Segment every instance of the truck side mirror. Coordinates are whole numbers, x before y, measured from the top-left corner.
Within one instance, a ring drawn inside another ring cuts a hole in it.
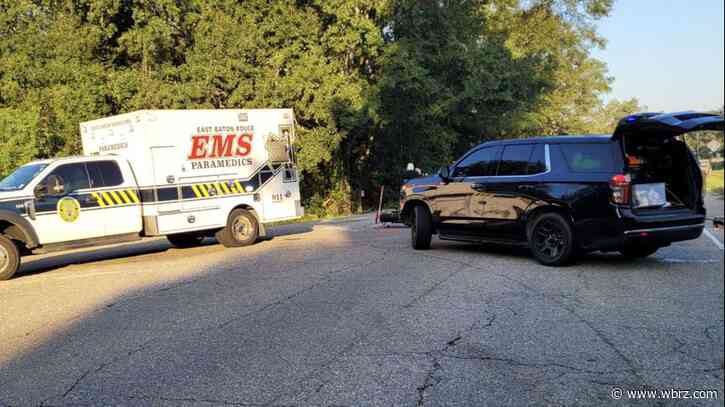
[[[440,168],[438,174],[444,181],[448,181],[450,178],[450,169],[448,166],[444,166]]]
[[[36,185],[34,189],[34,196],[37,198],[41,198],[47,195],[47,184],[45,183],[41,183],[37,185]]]
[[[37,185],[34,191],[34,195],[39,198],[48,195],[60,195],[65,192],[65,188],[62,180],[59,176],[51,174],[45,179],[43,183]]]

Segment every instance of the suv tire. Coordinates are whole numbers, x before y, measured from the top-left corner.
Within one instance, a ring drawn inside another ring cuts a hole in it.
[[[411,224],[411,235],[412,247],[416,250],[425,250],[430,248],[432,236],[432,220],[429,211],[423,205],[416,205],[413,209],[412,213],[413,217]]]
[[[0,235],[0,281],[6,280],[12,277],[18,269],[20,265],[20,256],[18,248],[13,241],[4,236]]]
[[[171,245],[177,248],[188,248],[197,246],[201,244],[204,239],[204,236],[194,233],[182,233],[178,234],[166,235],[167,240],[171,243]]]
[[[635,245],[631,244],[623,247],[618,251],[625,257],[633,259],[640,258],[644,258],[649,256],[655,253],[659,248],[658,246],[644,245]]]
[[[244,209],[235,209],[230,213],[226,227],[217,232],[215,236],[220,243],[226,247],[238,247],[247,246],[255,243],[259,235],[259,225],[255,215]]]
[[[529,228],[528,239],[529,246],[534,257],[542,264],[548,266],[561,266],[569,263],[573,258],[576,251],[573,230],[569,222],[561,215],[557,213],[546,213],[535,218],[531,223]]]

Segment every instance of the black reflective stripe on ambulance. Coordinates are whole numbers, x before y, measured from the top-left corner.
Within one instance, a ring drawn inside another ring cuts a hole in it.
[[[98,190],[90,192],[76,193],[60,196],[46,196],[35,199],[34,203],[36,216],[57,214],[57,206],[59,200],[67,197],[77,200],[80,207],[81,211],[92,210],[99,210],[107,208],[137,205],[141,203],[139,197],[138,191],[134,189],[109,189],[105,190]]]
[[[153,203],[161,203],[179,200],[177,188],[180,188],[181,194],[180,200],[210,199],[222,196],[227,196],[252,194],[260,188],[281,171],[282,166],[271,166],[272,169],[261,169],[255,173],[248,179],[243,180],[239,179],[233,179],[210,182],[183,184],[178,186],[170,187],[142,188],[140,192],[142,204]],[[270,168],[269,166],[264,166],[260,168]]]
[[[98,191],[89,193],[96,201],[97,205],[102,208],[114,206],[141,204],[137,192],[133,189],[120,189],[122,190]],[[83,208],[82,203],[81,206]]]
[[[182,195],[183,199],[195,199],[212,198],[218,196],[222,196],[248,194],[254,193],[256,191],[269,180],[275,176],[276,172],[272,171],[260,171],[258,175],[248,180],[226,180],[215,182],[200,183],[182,186]]]
[[[254,178],[246,181],[234,180],[227,180],[215,182],[191,184],[182,186],[182,199],[188,199],[210,198],[218,196],[249,194],[255,191],[259,188],[260,182],[259,177]]]

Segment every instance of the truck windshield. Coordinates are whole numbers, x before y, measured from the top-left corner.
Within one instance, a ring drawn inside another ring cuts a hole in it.
[[[22,189],[42,171],[48,164],[29,164],[18,168],[0,182],[0,190],[15,190]]]

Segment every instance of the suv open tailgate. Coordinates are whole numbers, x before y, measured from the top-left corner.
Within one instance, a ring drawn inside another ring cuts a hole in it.
[[[715,114],[690,112],[682,112],[678,113],[641,113],[628,116],[620,120],[613,134],[613,139],[620,140],[626,135],[630,137],[644,136],[642,137],[660,136],[664,138],[674,137],[683,134],[694,131],[708,130],[723,131],[725,126],[723,117]]]

